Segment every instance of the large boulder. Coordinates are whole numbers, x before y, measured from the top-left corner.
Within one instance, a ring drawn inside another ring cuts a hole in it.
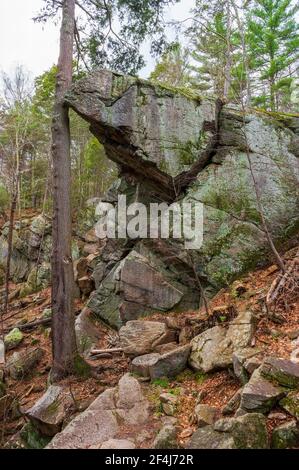
[[[168,343],[173,337],[173,332],[167,329],[165,323],[160,322],[137,320],[126,322],[128,323],[119,330],[120,344],[126,354],[132,357],[141,356],[153,352],[156,346]]]
[[[265,419],[263,415],[256,413],[252,413],[236,418],[224,418],[218,421],[213,425],[209,425],[198,429],[193,435],[187,445],[187,449],[265,449],[269,448],[269,442]]]
[[[249,310],[239,314],[237,318],[231,322],[227,328],[224,326],[216,326],[205,331],[194,338],[191,342],[191,353],[189,361],[191,367],[196,370],[206,373],[219,369],[226,368],[232,364],[232,356],[234,352],[243,348],[247,348],[251,343],[255,329],[255,320],[253,315]]]
[[[105,390],[85,411],[74,418],[63,430],[55,436],[48,446],[49,449],[87,449],[111,448],[115,448],[115,441],[110,441],[116,439],[122,439],[122,432],[127,440],[129,438],[127,429],[122,431],[123,428],[127,428],[131,430],[130,437],[130,442],[137,441],[141,430],[147,421],[149,416],[149,404],[142,392],[140,385],[136,379],[129,374],[125,374],[120,380],[117,387]],[[128,443],[122,443],[125,447]],[[128,448],[134,448],[131,444]]]
[[[58,386],[51,385],[43,396],[25,413],[32,423],[41,433],[43,435],[51,437],[60,432],[64,421],[69,416],[71,407],[74,406],[74,401],[69,390]]]
[[[275,384],[268,380],[262,375],[261,371],[261,367],[255,370],[252,375],[248,383],[244,387],[241,394],[241,400],[240,407],[248,412],[254,412],[265,413],[271,410],[271,409],[281,398],[285,396],[286,392],[281,386]]]
[[[299,364],[295,362],[289,360],[278,358],[273,357],[269,357],[264,360],[262,365],[260,369],[262,375],[268,379],[288,388],[295,389],[299,389]]]

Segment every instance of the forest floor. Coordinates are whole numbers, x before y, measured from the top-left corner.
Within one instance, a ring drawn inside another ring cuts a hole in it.
[[[295,333],[299,328],[299,299],[287,304],[280,312],[282,323],[278,323],[266,315],[261,315],[261,306],[270,287],[278,273],[277,267],[273,265],[249,274],[240,281],[242,294],[237,295],[233,287],[221,290],[209,304],[210,311],[222,305],[234,306],[237,311],[250,310],[256,313],[260,319],[255,334],[254,345],[263,350],[265,355],[273,355],[290,359],[293,347],[292,342]],[[218,408],[221,416],[221,409],[241,386],[230,370],[207,374],[195,373],[187,369],[175,379],[159,379],[150,384],[142,384],[143,388],[151,403],[153,412],[151,425],[154,429],[158,429],[162,412],[159,397],[162,392],[171,392],[178,396],[177,416],[179,429],[179,443],[183,446],[196,427],[193,423],[193,413],[197,397],[201,392],[201,402]],[[30,377],[17,381],[7,378],[7,392],[14,396],[15,408],[0,424],[0,448],[8,442],[11,437],[23,427],[27,420],[22,412],[32,406],[46,391],[51,363],[51,331],[49,327],[41,325],[29,331],[24,331],[24,338],[19,347],[7,353],[8,358],[16,351],[22,351],[36,344],[44,350],[43,358]],[[83,411],[104,389],[115,386],[122,375],[129,370],[130,360],[120,353],[107,358],[89,361],[93,372],[90,378],[81,381],[72,376],[63,383],[69,387],[77,405],[77,410]],[[3,330],[8,331],[14,327],[39,319],[44,309],[51,307],[50,287],[40,292],[19,300],[11,301],[8,314],[3,321]],[[108,348],[113,330],[102,323],[101,328],[101,339],[96,347],[101,349]],[[200,312],[173,313],[167,314],[183,324],[188,319],[197,318]],[[157,313],[147,319],[165,321],[163,314]],[[83,307],[83,301],[76,300],[76,314],[80,313]],[[269,431],[277,424],[277,418],[268,419]],[[291,419],[286,414],[285,421],[279,421],[280,424]],[[10,289],[11,293],[16,286],[11,283]]]

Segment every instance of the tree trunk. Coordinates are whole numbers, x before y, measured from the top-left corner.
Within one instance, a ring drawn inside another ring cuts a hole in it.
[[[53,187],[53,242],[52,265],[52,306],[53,310],[52,331],[53,364],[51,376],[54,382],[74,372],[77,352],[74,322],[73,296],[74,286],[73,268],[71,252],[71,190],[70,134],[68,109],[64,103],[64,96],[72,81],[72,71],[74,28],[75,0],[63,0],[62,22],[60,36],[60,52],[56,84],[56,91],[52,127]]]
[[[232,61],[231,40],[231,17],[230,4],[229,0],[227,0],[226,4],[227,26],[227,31],[226,38],[227,44],[226,57],[226,61],[224,73],[225,74],[224,81],[224,86],[223,95],[225,99],[227,99],[229,94],[231,83],[231,75]]]

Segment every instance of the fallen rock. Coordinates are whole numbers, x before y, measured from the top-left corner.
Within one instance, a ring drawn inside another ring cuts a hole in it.
[[[143,377],[147,377],[150,378],[150,375],[149,368],[152,364],[156,363],[160,356],[160,354],[156,353],[151,353],[134,358],[131,364],[131,371]]]
[[[247,347],[251,344],[255,327],[255,319],[251,312],[247,311],[238,315],[238,317],[230,323],[227,329],[222,326],[216,326],[205,331],[194,338],[191,342],[192,349],[189,361],[190,366],[194,369],[205,373],[220,369],[226,368],[232,364],[232,356],[233,352]]]
[[[238,350],[233,353],[232,357],[233,369],[236,376],[240,381],[243,385],[248,382],[249,378],[249,374],[247,369],[245,366],[246,361],[257,355],[261,352],[259,349],[255,348],[243,348],[245,349]]]
[[[271,410],[271,409],[285,394],[285,390],[281,387],[275,385],[263,377],[260,368],[254,371],[248,383],[244,387],[241,396],[241,402],[240,407],[248,412],[256,412],[265,413]]]
[[[275,428],[272,433],[271,448],[276,449],[285,449],[294,447],[299,445],[299,428],[297,423],[295,420],[290,422],[286,423]]]
[[[198,404],[195,408],[195,409],[194,413],[198,428],[199,427],[200,428],[205,426],[214,424],[217,418],[217,415],[219,411],[217,408],[204,404]]]
[[[132,321],[128,321],[125,326],[122,327],[119,332],[120,344],[126,354],[133,357],[140,356],[153,352],[156,345],[170,342],[168,334],[171,330],[168,330],[165,324],[160,322],[145,321],[139,320],[134,320]]]
[[[41,359],[43,355],[43,350],[37,347],[38,348],[30,348],[24,351],[16,352],[11,356],[7,362],[7,369],[10,376],[15,380],[19,380],[24,378],[28,375],[33,372],[34,368],[38,363]]]
[[[283,386],[293,389],[299,388],[299,364],[289,360],[272,357],[269,357],[264,360],[260,370],[262,375],[272,381],[274,381]]]
[[[178,449],[179,447],[177,440],[177,427],[175,423],[165,423],[158,433],[153,443],[153,448],[156,449]]]
[[[280,399],[279,405],[290,414],[296,418],[298,421],[299,419],[299,392],[293,392],[287,393],[287,396],[281,400]]]
[[[91,311],[88,307],[85,307],[76,319],[75,324],[75,329],[78,349],[82,353],[88,354],[95,345],[100,338],[100,332],[96,325],[93,313]]]
[[[265,418],[263,415],[256,413],[252,413],[236,418],[224,418],[218,421],[213,425],[209,425],[199,429],[194,433],[187,445],[187,449],[264,449],[269,448],[269,444]]]
[[[22,332],[18,329],[20,328],[14,328],[14,329],[4,337],[4,342],[6,350],[10,350],[16,348],[22,341],[24,336]]]
[[[234,413],[236,412],[240,405],[241,400],[241,396],[243,389],[243,387],[238,390],[226,404],[223,408],[222,411],[223,416],[235,414]]]
[[[25,413],[35,427],[40,431],[42,435],[51,437],[60,432],[64,421],[69,415],[70,409],[74,404],[74,402],[69,391],[63,387],[51,385],[43,396],[28,410]]]
[[[121,434],[122,426],[130,427],[134,435],[131,439],[135,440],[149,417],[149,404],[143,395],[139,382],[129,374],[125,374],[120,380],[117,387],[106,390],[83,412],[77,416],[59,433],[54,437],[48,446],[49,449],[85,449],[90,448],[99,449],[103,445],[112,439],[122,439]]]
[[[208,425],[195,431],[185,448],[189,449],[236,449],[233,437],[227,433],[218,432],[214,430],[212,425]]]
[[[163,393],[160,395],[160,399],[164,413],[168,416],[172,416],[175,414],[178,401],[178,397],[170,393]]]
[[[173,350],[167,353],[160,356],[154,363],[149,366],[149,370],[150,376],[152,380],[158,378],[165,376],[166,377],[174,377],[183,371],[186,367],[191,347],[188,345],[184,345]]]

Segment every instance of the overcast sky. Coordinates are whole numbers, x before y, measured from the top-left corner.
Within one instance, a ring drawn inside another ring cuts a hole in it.
[[[51,22],[45,25],[36,24],[32,21],[32,17],[38,12],[42,4],[42,0],[0,0],[0,70],[10,73],[17,64],[23,64],[27,70],[31,72],[33,77],[39,75],[57,62],[58,50],[59,25],[55,27]],[[188,15],[190,9],[194,4],[195,0],[181,0],[180,3],[170,8],[167,14],[168,19],[185,19]],[[147,76],[155,64],[149,58],[149,65],[142,71],[141,75]]]

